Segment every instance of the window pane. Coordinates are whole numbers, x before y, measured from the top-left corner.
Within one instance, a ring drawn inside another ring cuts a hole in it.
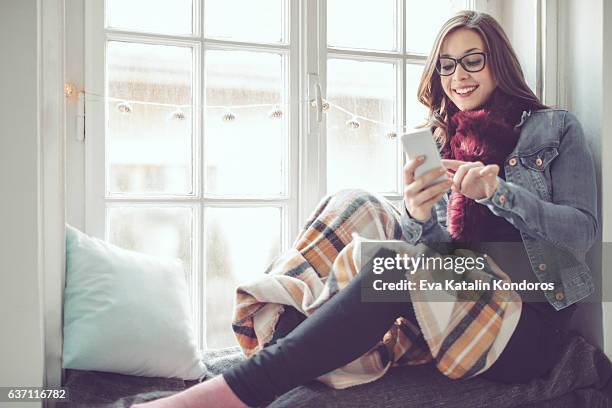
[[[106,0],[106,15],[107,27],[135,31],[168,34],[188,35],[193,33],[192,25],[193,15],[193,0]]]
[[[406,51],[412,53],[429,54],[437,34],[446,20],[453,14],[461,9],[460,6],[456,0],[431,0],[427,1],[417,0],[406,0]]]
[[[109,236],[109,241],[121,247],[155,256],[182,259],[188,285],[190,281],[189,278],[192,267],[192,236],[193,210],[189,207],[155,207],[142,205],[138,206],[112,206],[108,208]]]
[[[284,194],[287,177],[287,164],[286,155],[288,134],[286,125],[287,111],[279,119],[273,119],[268,116],[273,106],[247,107],[240,108],[235,105],[270,104],[278,104],[280,108],[284,108],[284,59],[280,54],[269,53],[234,51],[207,51],[206,56],[206,79],[205,164],[206,168],[205,191],[210,194],[251,196],[276,195]],[[236,119],[230,122],[224,121],[226,107],[231,110]]]
[[[380,0],[376,1],[366,0],[327,0],[327,33],[328,45],[332,47],[380,50],[397,50],[396,39],[397,15],[396,0]]]
[[[252,42],[264,42],[269,43],[285,41],[286,35],[282,29],[288,25],[282,23],[285,18],[285,9],[287,5],[287,0],[205,0],[205,32],[207,37]]]
[[[418,101],[417,94],[418,88],[423,70],[423,65],[417,64],[406,64],[406,124],[409,128],[413,128],[425,122],[427,118],[428,110],[425,106]]]
[[[359,129],[350,129],[346,123],[352,116],[332,107],[327,113],[327,143],[328,193],[344,188],[362,188],[375,192],[396,192],[398,166],[397,159],[397,140],[387,138],[388,131],[395,130],[395,126],[390,128],[357,118],[360,124]],[[395,124],[396,90],[396,80],[395,65],[389,63],[367,62],[339,59],[328,59],[328,70],[327,99],[355,114],[389,124]]]
[[[236,346],[236,341],[231,328],[236,287],[262,275],[274,258],[280,253],[281,243],[281,208],[259,207],[257,208],[207,208],[205,214],[205,230],[206,250],[205,254],[206,270],[205,296],[206,308],[206,324],[207,348],[213,348]]]
[[[107,46],[107,93],[112,99],[108,101],[107,164],[109,172],[107,186],[109,193],[130,194],[193,194],[192,143],[193,126],[192,117],[192,64],[193,54],[191,48],[110,41]],[[181,119],[172,114],[179,109],[174,105],[187,105],[180,108],[185,118]],[[119,100],[135,101],[128,103],[132,113],[125,113],[125,104]],[[163,106],[158,103],[171,105]]]

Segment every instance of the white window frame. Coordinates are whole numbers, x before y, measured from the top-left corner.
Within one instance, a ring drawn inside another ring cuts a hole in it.
[[[201,137],[203,133],[204,109],[194,109],[195,117],[193,130],[194,146],[194,196],[177,198],[168,196],[160,197],[105,197],[105,131],[106,125],[104,101],[86,96],[85,181],[85,229],[88,234],[108,240],[107,208],[114,205],[128,204],[164,206],[171,205],[194,207],[192,251],[191,298],[198,347],[203,350],[207,348],[205,320],[206,312],[205,292],[206,278],[204,251],[206,247],[204,234],[205,222],[203,209],[207,207],[255,207],[260,206],[277,207],[281,209],[281,250],[288,248],[298,231],[299,202],[298,198],[299,176],[298,167],[299,123],[298,113],[300,104],[299,85],[299,8],[290,0],[286,11],[288,44],[255,44],[236,41],[227,41],[204,38],[204,30],[199,28],[204,20],[203,0],[194,2],[194,34],[189,36],[146,34],[105,28],[104,0],[94,0],[85,2],[85,90],[94,95],[105,95],[105,53],[107,40],[121,40],[173,45],[187,45],[194,49],[194,76],[193,87],[195,107],[203,107],[204,59],[206,49],[279,52],[286,55],[285,75],[288,86],[286,90],[288,140],[285,153],[287,162],[288,184],[285,188],[285,197],[244,198],[234,197],[204,196],[202,189],[204,152]]]
[[[198,46],[196,58],[203,58],[205,48],[232,48],[274,51],[283,50],[289,54],[288,67],[289,83],[288,114],[289,144],[289,187],[287,199],[196,198],[183,200],[183,204],[197,203],[194,222],[194,262],[191,286],[194,291],[191,298],[198,299],[193,306],[194,322],[203,322],[206,315],[204,297],[205,264],[203,260],[204,238],[204,215],[198,209],[204,206],[264,205],[279,204],[283,210],[282,251],[288,247],[326,191],[327,171],[327,147],[325,115],[318,122],[317,109],[310,104],[316,97],[316,88],[320,85],[322,98],[326,95],[326,68],[328,56],[353,57],[360,59],[390,60],[399,65],[397,72],[396,116],[398,120],[398,128],[405,123],[405,68],[407,62],[424,63],[426,56],[405,54],[405,17],[403,0],[396,0],[400,21],[397,52],[377,52],[328,48],[326,38],[326,0],[289,0],[288,21],[289,45],[256,45],[235,41],[204,40],[204,33],[200,32],[192,37],[149,34],[143,35],[126,31],[112,30],[113,39],[152,39],[159,43],[166,39]],[[153,201],[146,199],[104,199],[104,134],[105,124],[104,103],[88,101],[86,105],[85,196],[85,228],[88,233],[104,239],[108,237],[105,225],[106,203],[144,203]],[[104,78],[105,58],[104,54],[106,37],[103,18],[104,14],[104,0],[93,0],[85,3],[85,87],[87,92],[103,96],[105,91]],[[195,72],[197,79],[193,85],[196,106],[201,106],[203,71],[201,63],[200,70]],[[487,11],[488,1],[480,0],[456,0],[465,8]],[[397,177],[397,192],[382,194],[388,199],[397,203],[402,201],[402,178]],[[197,327],[198,345],[205,350],[205,326]],[[203,21],[203,3],[194,11],[194,30],[198,27],[197,21]],[[203,109],[194,128],[195,140],[202,133]],[[203,174],[196,174],[193,187],[199,188]],[[401,149],[397,149],[398,163],[403,164],[405,159]],[[181,200],[158,199],[159,203],[177,203]],[[196,157],[203,158],[202,147],[198,143]],[[204,166],[194,161],[193,166],[203,171]],[[554,93],[554,85],[546,90]],[[541,65],[536,70],[541,75]]]
[[[400,17],[396,41],[398,51],[372,51],[327,47],[327,0],[308,1],[302,3],[303,35],[306,39],[306,49],[302,50],[304,57],[303,66],[307,75],[300,77],[305,82],[302,86],[303,91],[311,102],[316,101],[316,86],[320,85],[323,99],[327,94],[327,57],[353,59],[353,60],[390,62],[396,66],[396,93],[395,97],[397,102],[395,116],[397,120],[396,127],[400,130],[406,121],[406,63],[424,64],[428,55],[412,54],[406,52],[406,17],[404,0],[396,0],[396,8]],[[327,190],[327,149],[326,115],[322,115],[322,122],[316,121],[316,109],[311,108],[308,112],[302,132],[306,137],[306,149],[317,152],[317,158],[310,157],[307,152],[301,157],[305,165],[304,172],[312,176],[300,180],[305,198],[302,207],[307,211],[300,215],[300,223],[305,222],[308,214]],[[403,199],[403,177],[396,177],[396,191],[380,193],[386,199],[399,204]],[[474,0],[453,0],[465,9],[477,9]],[[397,148],[397,161],[400,165],[399,173],[405,162],[405,156],[402,149]]]
[[[40,279],[42,315],[44,358],[43,388],[60,387],[64,380],[64,370],[62,366],[63,340],[63,312],[65,277],[65,179],[65,158],[66,104],[63,86],[65,71],[65,9],[63,0],[51,0],[39,3],[38,37],[39,73],[39,105],[33,108],[38,110],[39,124],[40,165],[39,174],[40,185],[38,206],[40,217],[38,222],[39,238],[39,264],[38,275]],[[54,407],[56,402],[45,400],[42,407]]]

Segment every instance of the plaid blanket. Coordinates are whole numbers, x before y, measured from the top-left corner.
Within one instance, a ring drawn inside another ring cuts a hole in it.
[[[239,345],[248,358],[260,350],[272,339],[276,324],[283,311],[283,305],[290,305],[309,316],[336,293],[344,288],[369,260],[361,254],[365,243],[375,241],[380,248],[387,248],[395,253],[416,256],[436,252],[422,244],[412,245],[402,240],[399,211],[385,198],[362,190],[343,190],[323,198],[290,248],[275,259],[263,275],[237,287],[232,327]],[[482,290],[447,293],[447,299],[441,299],[431,291],[416,291],[410,293],[417,321],[399,316],[377,345],[357,359],[316,379],[333,388],[340,389],[373,381],[381,377],[392,367],[421,364],[433,361],[440,372],[452,379],[470,378],[484,371],[493,364],[509,340],[518,322],[522,304],[519,295],[513,291]],[[488,256],[485,269],[470,269],[461,275],[461,279],[469,281],[511,280]],[[420,269],[411,278],[439,280],[447,278],[443,271]],[[451,256],[476,255],[466,250],[457,250]]]

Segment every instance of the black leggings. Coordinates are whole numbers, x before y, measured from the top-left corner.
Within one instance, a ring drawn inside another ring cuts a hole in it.
[[[346,287],[337,293],[308,318],[291,306],[287,306],[279,319],[272,341],[250,358],[224,372],[223,376],[234,393],[248,406],[265,405],[284,393],[352,361],[364,354],[379,342],[398,317],[402,316],[416,322],[411,302],[361,302],[362,274],[357,274]],[[503,382],[525,382],[542,375],[552,367],[559,352],[559,334],[557,329],[543,320],[537,310],[525,304],[517,327],[508,344],[498,359],[481,377]]]

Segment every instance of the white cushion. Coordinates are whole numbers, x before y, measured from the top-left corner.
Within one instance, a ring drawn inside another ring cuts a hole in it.
[[[70,226],[66,226],[66,281],[64,311],[64,329],[63,368],[103,371],[139,376],[175,378],[190,380],[198,378],[206,371],[194,336],[188,290],[185,280],[181,261],[162,259],[123,249],[96,238],[90,237]]]

